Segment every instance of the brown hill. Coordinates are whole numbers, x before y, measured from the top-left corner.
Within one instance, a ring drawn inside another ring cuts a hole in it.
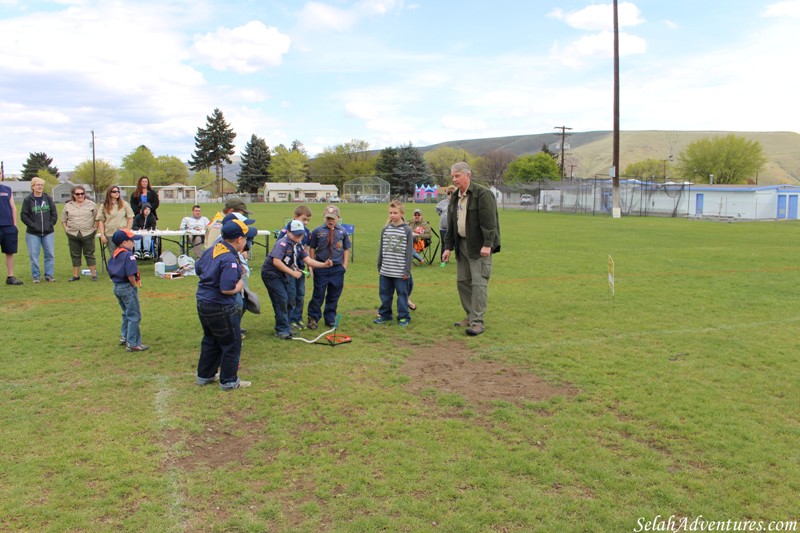
[[[667,159],[672,155],[674,159],[690,143],[702,138],[732,133],[761,143],[768,161],[764,168],[757,178],[758,184],[787,184],[800,185],[800,134],[793,132],[737,132],[701,131],[623,131],[620,135],[620,166],[623,171],[628,164],[647,159]],[[573,132],[565,142],[569,147],[565,156],[567,167],[574,165],[567,173],[577,177],[608,176],[612,158],[612,131],[594,132]],[[519,155],[538,152],[544,143],[553,151],[557,153],[560,139],[553,133],[452,141],[420,148],[424,152],[446,146],[463,149],[473,154],[479,155],[494,150],[504,150]]]

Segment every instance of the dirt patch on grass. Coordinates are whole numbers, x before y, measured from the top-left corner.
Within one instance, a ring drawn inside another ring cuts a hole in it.
[[[494,361],[474,359],[474,352],[464,343],[439,344],[428,346],[415,346],[413,355],[407,358],[401,371],[412,379],[405,387],[416,393],[433,388],[440,392],[457,394],[481,410],[491,407],[492,402],[503,401],[520,405],[526,402],[537,402],[547,400],[556,396],[574,396],[578,391],[572,387],[554,385],[523,369]]]
[[[168,451],[165,467],[188,471],[203,467],[212,469],[230,463],[241,465],[246,463],[246,452],[263,437],[257,428],[242,420],[242,415],[233,412],[226,420],[232,418],[236,422],[232,424],[207,424],[202,434],[191,434],[175,429],[169,429],[165,431],[164,436],[166,447]]]

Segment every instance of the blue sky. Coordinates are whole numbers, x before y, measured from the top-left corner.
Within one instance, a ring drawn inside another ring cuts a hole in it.
[[[0,155],[7,176],[19,173],[30,152],[46,152],[63,171],[91,157],[91,129],[96,133],[97,156],[119,166],[122,157],[144,143],[156,154],[188,159],[194,148],[194,133],[217,106],[237,133],[237,154],[254,133],[272,147],[299,139],[312,156],[327,147],[359,138],[375,149],[407,143],[422,146],[452,140],[550,132],[563,124],[578,132],[612,129],[612,2],[520,0],[320,0],[316,1],[260,0],[0,0]],[[621,129],[630,130],[800,131],[799,74],[794,52],[800,48],[800,0],[641,0],[620,2],[621,62]]]

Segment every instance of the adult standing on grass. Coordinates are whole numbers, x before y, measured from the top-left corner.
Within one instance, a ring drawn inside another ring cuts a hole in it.
[[[148,176],[141,176],[138,181],[135,189],[131,195],[130,202],[134,215],[138,215],[145,204],[149,204],[151,208],[151,214],[157,219],[157,210],[159,206],[159,200],[158,193],[151,187]]]
[[[242,270],[237,254],[243,251],[248,238],[253,239],[258,231],[237,219],[225,222],[221,229],[222,241],[205,251],[195,265],[195,272],[199,278],[196,296],[198,314],[203,331],[196,381],[198,385],[208,385],[213,383],[218,368],[220,386],[224,391],[250,386],[252,382],[240,380],[238,376],[238,369],[242,343],[240,324],[241,318],[240,308],[236,301],[236,295],[243,291]]]
[[[11,188],[2,183],[2,176],[0,173],[0,250],[5,256],[5,260],[7,271],[6,285],[23,285],[22,281],[17,279],[14,275],[14,256],[17,252],[18,248],[18,240],[17,213]]]
[[[446,197],[435,205],[436,213],[440,216],[439,227],[439,234],[441,239],[443,240],[446,234],[447,226],[447,206],[448,206],[453,193],[457,189],[452,185],[450,185],[445,188],[446,193]],[[444,246],[442,246],[441,255],[444,251]]]
[[[86,197],[86,190],[79,185],[72,188],[70,194],[72,199],[66,203],[62,212],[62,223],[67,237],[74,275],[67,281],[72,282],[80,280],[81,256],[85,257],[86,263],[91,272],[92,282],[97,280],[95,252],[96,225],[97,205]]]
[[[488,305],[488,285],[492,268],[492,254],[500,252],[500,233],[496,201],[493,194],[485,187],[471,181],[471,170],[467,162],[458,162],[451,166],[451,176],[457,192],[452,195],[447,209],[448,217],[443,256],[443,261],[448,261],[452,252],[455,251],[457,262],[457,287],[462,306],[466,314],[464,319],[454,324],[458,327],[466,327],[466,333],[472,337],[484,333],[484,314]]]
[[[103,204],[97,213],[96,217],[101,243],[107,246],[111,255],[116,247],[113,242],[112,237],[116,231],[122,229],[131,230],[134,214],[130,206],[126,201],[122,200],[119,186],[113,185],[107,190],[105,199]]]
[[[44,191],[45,181],[38,177],[33,177],[31,181],[31,193],[24,199],[20,215],[22,221],[26,227],[26,243],[29,255],[33,283],[39,283],[41,275],[39,263],[40,250],[43,250],[44,260],[44,277],[46,282],[54,282],[55,251],[54,229],[58,216],[55,204],[51,198]]]

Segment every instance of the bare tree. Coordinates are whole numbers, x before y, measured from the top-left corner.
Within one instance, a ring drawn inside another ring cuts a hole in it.
[[[510,152],[502,150],[494,150],[481,155],[476,162],[476,173],[486,182],[490,185],[496,186],[502,183],[503,177],[510,163],[517,158]]]

